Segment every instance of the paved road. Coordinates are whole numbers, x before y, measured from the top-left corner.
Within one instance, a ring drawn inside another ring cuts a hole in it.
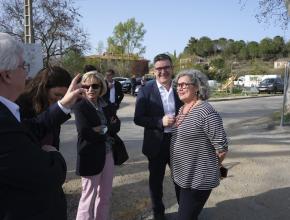
[[[277,96],[271,97],[249,99],[235,100],[227,101],[211,102],[221,115],[223,119],[226,128],[231,125],[241,122],[266,116],[270,114],[275,111],[281,110],[282,96]],[[135,98],[131,96],[125,96],[118,114],[122,122],[121,132],[119,133],[122,138],[127,144],[131,155],[134,157],[140,153],[140,142],[143,137],[143,129],[140,127],[135,125],[133,121]],[[75,167],[76,153],[76,143],[77,137],[74,122],[74,116],[73,118],[62,126],[61,141],[61,151],[66,159],[68,167],[69,172],[74,171]]]
[[[214,190],[202,214],[201,219],[251,219],[255,220],[262,219],[287,219],[285,215],[269,215],[272,203],[262,202],[272,197],[281,200],[290,200],[284,193],[290,194],[290,175],[285,176],[276,171],[286,170],[290,165],[288,145],[290,145],[288,131],[276,129],[269,131],[268,122],[264,117],[281,108],[282,96],[264,98],[211,102],[222,115],[227,132],[231,141],[230,152],[229,156],[225,162],[230,171],[230,177],[222,181],[221,186]],[[122,167],[117,168],[115,177],[111,211],[113,219],[150,219],[150,202],[148,190],[148,182],[147,161],[141,153],[142,128],[134,125],[133,120],[135,98],[126,95],[119,112],[122,123],[120,135],[125,142],[131,159]],[[80,179],[74,175],[76,148],[76,135],[73,118],[63,126],[61,138],[62,142],[61,149],[66,159],[69,171],[67,181],[64,187],[68,196],[70,220],[74,218],[80,191]],[[177,208],[169,172],[165,178],[165,200],[167,216],[169,220],[174,218]],[[285,209],[290,213],[290,206],[281,206],[273,206],[274,213]],[[284,161],[279,167],[270,165]],[[275,178],[280,181],[277,184]]]

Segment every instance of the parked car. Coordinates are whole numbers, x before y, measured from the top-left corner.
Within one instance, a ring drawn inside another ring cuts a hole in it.
[[[284,89],[284,85],[283,80],[279,77],[275,78],[267,78],[261,81],[258,87],[259,93],[264,92],[271,93],[282,92],[283,94]]]
[[[130,93],[131,89],[131,82],[129,78],[123,77],[114,77],[113,80],[120,82],[122,86],[122,91],[125,93]]]
[[[136,78],[136,85],[137,83],[134,93],[134,95],[137,96],[140,88],[141,88],[142,84],[141,83],[142,78],[141,77],[137,77],[139,78]],[[146,83],[147,82],[154,79],[155,78],[147,76],[146,78],[145,76],[145,85]]]

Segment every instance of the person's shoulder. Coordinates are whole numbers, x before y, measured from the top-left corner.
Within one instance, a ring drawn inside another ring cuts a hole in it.
[[[121,83],[119,81],[115,80],[114,79],[114,83],[117,85],[121,86]]]
[[[146,88],[151,89],[155,86],[157,85],[156,82],[156,80],[149,80],[151,81],[147,81],[143,87]]]
[[[32,97],[25,93],[26,94],[22,94],[16,101],[16,104],[18,104],[20,108],[21,119],[22,118],[32,118],[36,116],[37,114],[35,110],[35,106],[34,106],[32,101]]]
[[[28,107],[33,107],[32,104],[33,106],[32,98],[29,94],[25,93],[24,93],[22,94],[21,94],[15,102],[21,107],[19,108],[30,106]]]
[[[207,101],[203,101],[200,105],[200,109],[199,107],[201,114],[202,112],[202,115],[206,116],[211,114],[213,113],[217,113],[217,112],[213,106]]]
[[[151,81],[142,86],[140,84],[139,92],[140,92],[142,91],[145,95],[148,94],[153,91],[154,85],[154,83],[157,84],[154,82]]]
[[[19,130],[23,131],[21,126],[19,126],[19,122],[15,119],[13,115],[10,111],[5,105],[0,102],[0,134],[4,134],[4,135],[8,133],[15,132]]]
[[[81,98],[77,100],[75,104],[74,104],[72,109],[75,110],[82,108],[87,108],[85,107],[89,106],[88,100],[85,98]]]

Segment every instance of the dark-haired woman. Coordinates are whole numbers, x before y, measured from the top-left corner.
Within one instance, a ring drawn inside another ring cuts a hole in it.
[[[67,91],[72,79],[71,75],[64,69],[57,66],[52,66],[54,67],[45,68],[40,71],[34,78],[30,80],[26,86],[24,93],[20,96],[16,102],[20,107],[20,114],[22,119],[30,119],[34,118],[39,114],[45,111],[50,106],[56,103],[64,96]],[[66,114],[62,121],[50,121],[51,123],[46,126],[47,130],[31,129],[36,136],[40,139],[42,145],[51,145],[55,147],[59,150],[59,145],[60,125],[71,117],[69,114]],[[63,109],[59,109],[61,115]],[[51,120],[55,120],[52,117]]]
[[[70,74],[64,69],[55,65],[53,67],[45,68],[38,72],[36,76],[27,83],[24,93],[18,98],[17,103],[20,107],[20,114],[23,122],[28,128],[38,139],[42,146],[53,146],[59,151],[60,133],[60,125],[70,118],[69,114],[70,110],[62,106],[59,100],[61,100],[66,93],[72,80]],[[48,196],[51,196],[46,200],[51,200],[50,204],[54,204],[47,208],[50,211],[49,215],[52,220],[67,220],[66,201],[65,195],[62,188],[55,189],[55,193]],[[45,112],[44,116],[38,117],[42,112]]]

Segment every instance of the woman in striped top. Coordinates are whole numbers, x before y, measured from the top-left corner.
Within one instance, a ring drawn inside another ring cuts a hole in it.
[[[178,220],[190,220],[197,219],[213,188],[219,185],[220,175],[219,167],[227,152],[228,148],[226,135],[223,127],[223,123],[221,117],[211,105],[207,101],[209,94],[209,88],[207,78],[204,74],[196,70],[186,70],[178,74],[175,80],[177,84],[177,90],[180,100],[185,103],[180,109],[173,130],[170,151],[171,169],[173,181],[179,189],[179,201]]]

